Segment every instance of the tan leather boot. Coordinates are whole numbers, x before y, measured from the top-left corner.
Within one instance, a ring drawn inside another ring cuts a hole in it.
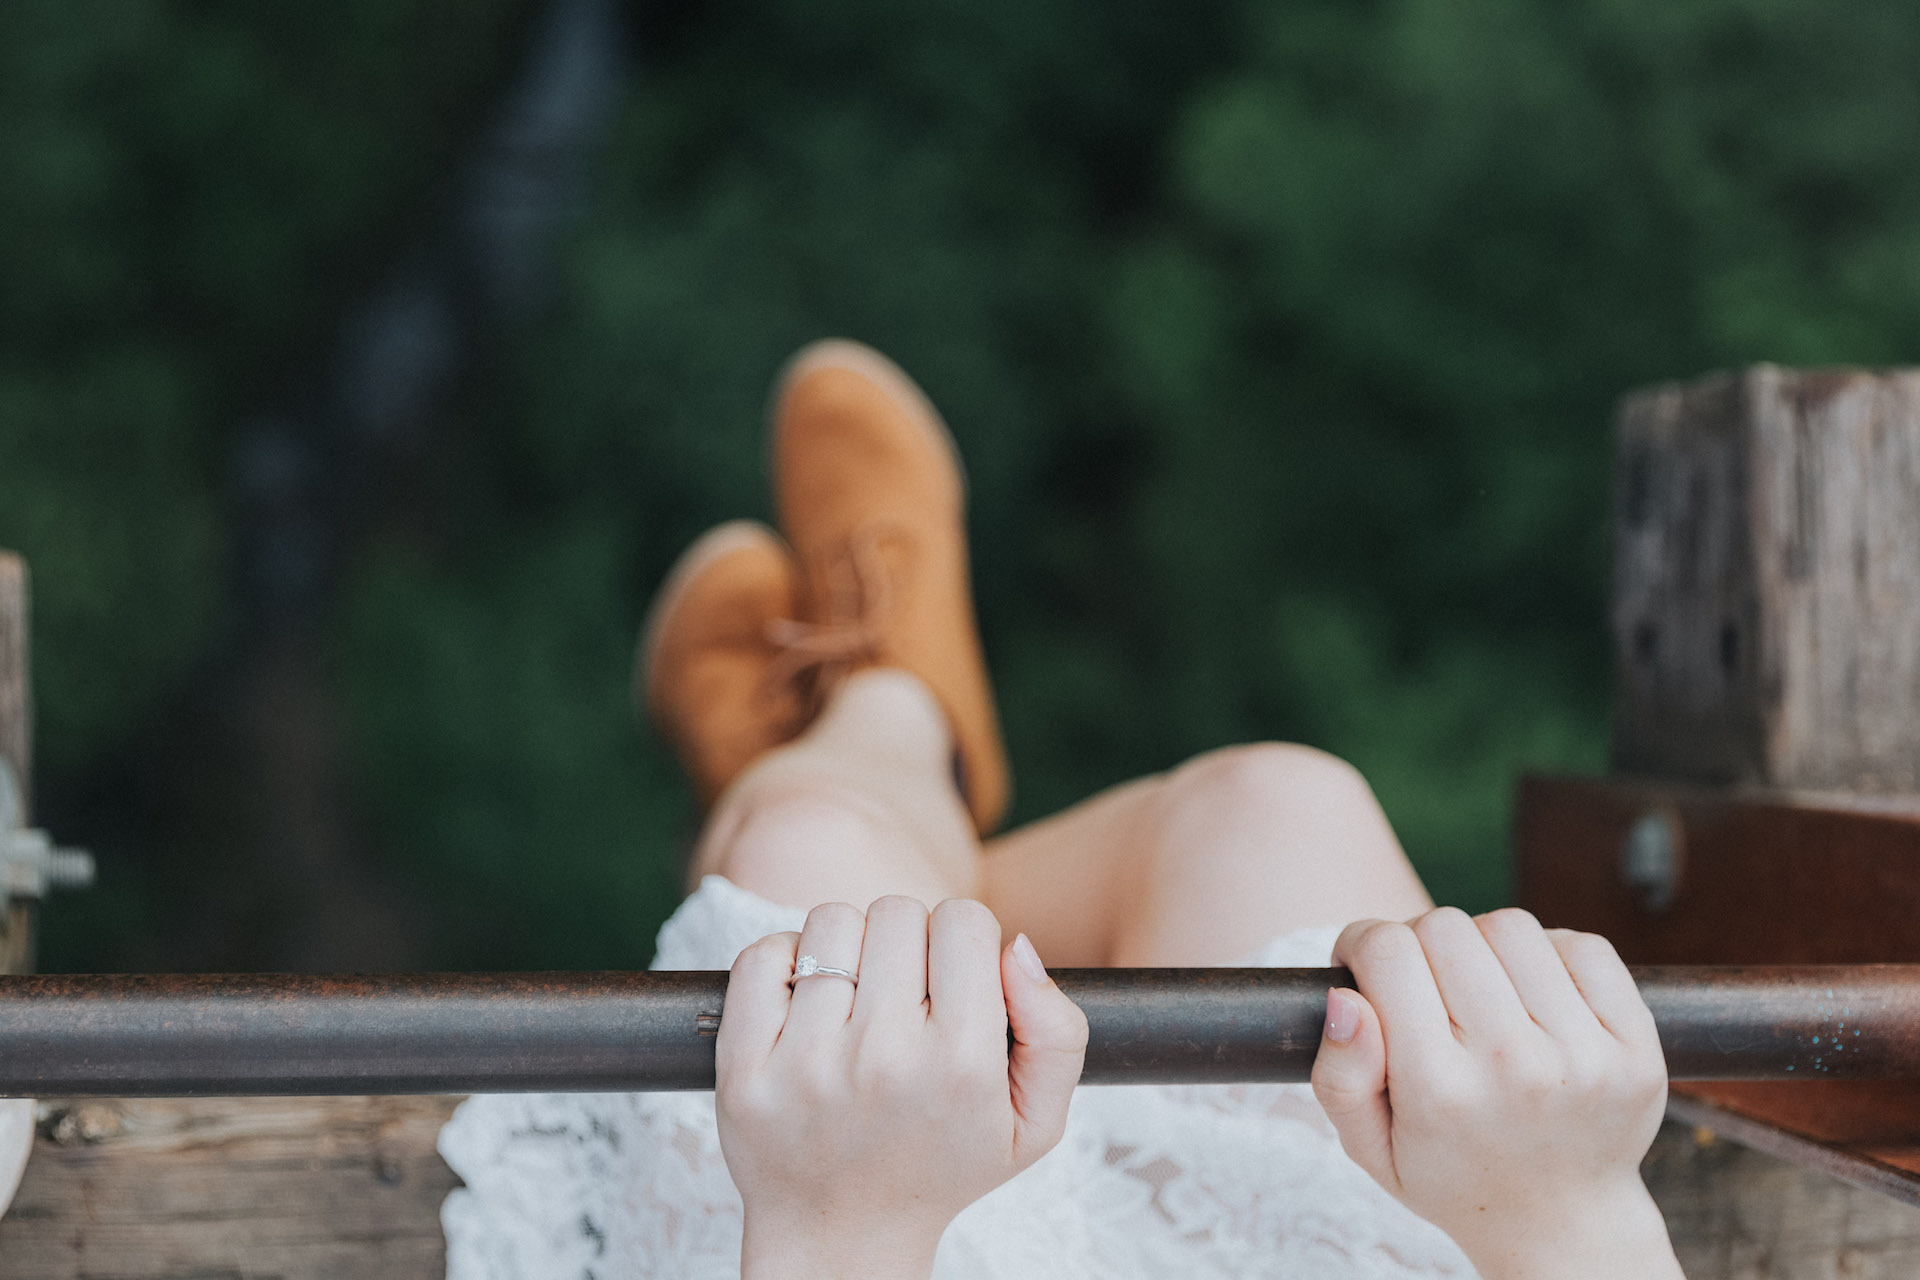
[[[981,834],[997,826],[1009,800],[1010,778],[971,601],[964,516],[964,480],[954,442],[933,406],[905,373],[873,349],[842,339],[808,345],[791,360],[777,386],[770,413],[775,493],[779,521],[800,569],[802,625],[782,632],[790,653],[812,660],[816,706],[854,669],[892,665],[918,676],[945,709],[957,746],[956,781]]]
[[[698,539],[679,559],[655,599],[640,642],[634,693],[682,761],[703,807],[710,807],[727,785],[759,755],[791,739],[806,725],[806,706],[794,681],[770,670],[779,654],[769,627],[797,616],[797,574],[789,550],[768,527],[743,519],[720,525]]]

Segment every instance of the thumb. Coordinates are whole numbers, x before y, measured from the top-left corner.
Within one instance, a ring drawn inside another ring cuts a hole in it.
[[[1009,1073],[1011,1099],[1016,1118],[1013,1155],[1023,1169],[1055,1146],[1064,1132],[1070,1098],[1082,1071],[1088,1036],[1086,1015],[1052,981],[1023,932],[1001,954],[1001,971],[1011,1038]]]
[[[1351,988],[1329,989],[1326,1025],[1311,1075],[1312,1091],[1332,1122],[1347,1154],[1389,1192],[1398,1187],[1392,1161],[1391,1112],[1386,1092],[1386,1051],[1378,1017],[1367,1000]]]

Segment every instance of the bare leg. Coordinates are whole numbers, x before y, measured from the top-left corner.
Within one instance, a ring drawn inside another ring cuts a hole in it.
[[[693,859],[693,875],[717,873],[770,900],[801,908],[838,900],[862,907],[887,893],[915,896],[930,906],[948,897],[981,897],[1010,931],[1027,931],[1050,964],[1064,965],[1197,965],[1230,963],[1285,930],[1373,916],[1405,919],[1432,905],[1363,779],[1348,764],[1306,747],[1266,744],[1212,751],[1168,773],[1131,782],[994,841],[985,858],[950,778],[951,738],[939,707],[917,678],[882,668],[854,675],[807,734],[757,761],[721,796]]]
[[[1350,765],[1309,747],[1259,743],[1207,753],[1170,772],[1122,785],[1071,809],[999,838],[987,847],[985,899],[1009,931],[1026,931],[1049,963],[1065,965],[1221,965],[1245,956],[1274,936],[1293,928],[1348,922],[1361,917],[1407,918],[1433,905],[1364,780]]]
[[[837,900],[862,908],[888,893],[917,897],[930,907],[945,898],[981,895],[980,848],[969,817],[951,780],[952,739],[940,707],[919,679],[896,669],[872,669],[852,676],[805,735],[757,760],[719,798],[694,855],[692,875],[716,873],[772,901],[802,909]]]

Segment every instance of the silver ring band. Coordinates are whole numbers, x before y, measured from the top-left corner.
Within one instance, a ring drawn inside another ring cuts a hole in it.
[[[855,973],[840,967],[821,965],[813,955],[800,955],[795,962],[794,974],[790,978],[788,984],[790,988],[801,979],[816,976],[827,976],[845,979],[857,987],[858,980]]]

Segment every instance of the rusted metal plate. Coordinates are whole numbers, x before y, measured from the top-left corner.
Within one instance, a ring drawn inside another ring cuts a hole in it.
[[[1522,779],[1516,818],[1518,901],[1549,922],[1608,935],[1631,964],[1920,962],[1920,802],[1738,794],[1651,782],[1534,776]],[[1663,913],[1647,909],[1622,876],[1623,849],[1630,829],[1644,816],[1662,811],[1677,819],[1684,843],[1672,903]]]
[[[1522,780],[1516,818],[1518,901],[1550,924],[1606,934],[1630,964],[1915,962],[1920,959],[1920,801],[1730,793],[1647,781],[1530,777]],[[1809,1085],[1756,1083],[1674,1086],[1671,1114],[1846,1181],[1920,1204],[1920,1087],[1910,1083],[1824,1080]],[[1656,911],[1622,871],[1631,830],[1649,814],[1663,814],[1679,833],[1678,875],[1667,907]]]

